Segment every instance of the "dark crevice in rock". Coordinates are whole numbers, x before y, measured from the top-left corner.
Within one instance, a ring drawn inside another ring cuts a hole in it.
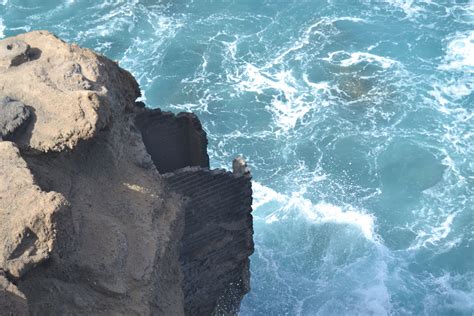
[[[26,251],[29,251],[33,256],[35,251],[34,246],[35,248],[35,243],[38,239],[37,235],[29,228],[26,228],[22,235],[21,243],[19,244],[11,254],[8,259],[9,260],[13,260],[18,258],[23,255]]]
[[[205,131],[203,130],[200,122],[194,114],[188,113],[179,113],[177,116],[170,112],[163,112],[159,109],[147,111],[137,117],[136,123],[142,134],[143,140],[148,152],[149,152],[156,167],[160,173],[165,173],[189,166],[194,166],[209,167],[209,158],[207,152],[207,139]]]

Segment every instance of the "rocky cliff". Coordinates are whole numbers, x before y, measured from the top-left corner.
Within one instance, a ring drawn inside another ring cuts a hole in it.
[[[252,197],[250,174],[243,159],[235,159],[232,172],[209,169],[206,134],[196,116],[189,113],[174,114],[145,108],[143,104],[136,101],[141,92],[133,77],[115,63],[89,50],[65,43],[48,32],[29,33],[0,41],[0,314],[33,315],[76,314],[188,315],[236,314],[243,295],[249,291],[249,256],[253,251],[251,205]]]

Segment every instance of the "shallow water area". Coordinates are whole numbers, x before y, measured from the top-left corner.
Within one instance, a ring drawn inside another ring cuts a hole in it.
[[[198,114],[209,136],[209,151],[213,167],[226,167],[239,154],[247,158],[253,172],[255,236],[256,250],[251,259],[252,290],[242,302],[241,315],[473,315],[474,309],[474,0],[434,0],[339,1],[191,0],[168,1],[134,0],[85,0],[51,1],[0,0],[0,38],[36,29],[48,29],[68,41],[92,48],[119,62],[121,66],[131,71],[139,82],[147,105],[177,111],[193,111]]]

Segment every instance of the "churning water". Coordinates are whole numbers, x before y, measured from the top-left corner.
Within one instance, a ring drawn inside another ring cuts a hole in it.
[[[234,156],[241,154],[248,159],[254,175],[254,206],[256,252],[252,257],[252,291],[243,301],[241,315],[473,315],[474,308],[474,2],[467,0],[317,0],[311,1],[265,0],[71,0],[67,1],[0,0],[0,38],[35,29],[48,29],[68,41],[92,48],[116,60],[139,79],[146,104],[174,111],[194,111],[199,115],[209,136],[212,167],[229,167]]]

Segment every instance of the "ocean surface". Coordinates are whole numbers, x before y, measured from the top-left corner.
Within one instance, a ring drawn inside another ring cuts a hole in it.
[[[146,105],[174,111],[193,111],[198,114],[209,136],[209,151],[213,167],[229,167],[237,154],[246,157],[253,171],[255,236],[256,250],[251,259],[252,289],[242,303],[241,315],[474,315],[474,0],[460,0],[337,0],[292,1],[236,0],[75,0],[64,1],[38,0],[0,0],[0,38],[36,29],[47,29],[66,40],[94,49],[117,61],[139,80]]]

